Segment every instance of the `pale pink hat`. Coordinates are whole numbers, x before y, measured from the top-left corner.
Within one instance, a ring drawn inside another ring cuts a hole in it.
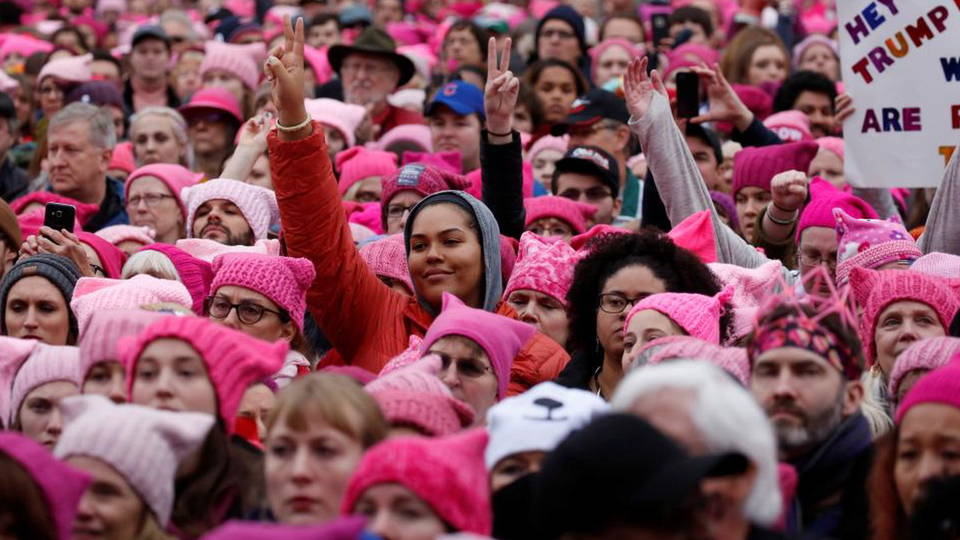
[[[348,104],[341,101],[328,98],[306,99],[304,103],[307,112],[313,120],[337,129],[345,139],[347,148],[352,147],[356,144],[355,131],[361,123],[366,113],[365,108],[359,105]]]
[[[28,340],[4,336],[0,336],[0,391],[0,422],[5,425],[10,415],[10,391],[16,374],[39,342],[35,340]]]
[[[146,245],[155,243],[155,232],[152,228],[144,226],[122,225],[114,225],[98,230],[95,234],[110,243],[116,246],[125,241],[134,241]]]
[[[415,362],[422,357],[421,351],[423,340],[424,339],[416,335],[410,335],[408,339],[408,347],[402,352],[388,361],[377,375],[381,377]]]
[[[766,118],[763,122],[764,125],[779,136],[782,141],[787,142],[797,142],[812,141],[813,137],[810,128],[810,122],[808,117],[800,111],[792,110],[776,113]]]
[[[560,219],[570,225],[574,235],[583,234],[586,230],[587,220],[592,218],[596,211],[595,206],[558,196],[548,195],[549,196],[529,197],[524,199],[524,206],[526,213],[525,227],[528,227],[537,220],[549,217]]]
[[[690,336],[668,336],[651,341],[642,348],[640,354],[648,359],[644,365],[653,365],[675,359],[685,359],[702,360],[718,366],[733,376],[742,384],[746,386],[749,382],[750,372],[749,360],[746,349],[737,347],[724,347]]]
[[[508,298],[511,293],[517,290],[533,290],[550,296],[567,306],[567,294],[572,283],[575,265],[581,259],[581,254],[564,242],[550,242],[530,232],[525,232],[521,237],[518,257],[512,274],[505,287],[503,298]]]
[[[148,176],[156,178],[165,184],[175,198],[185,220],[188,213],[181,192],[183,188],[195,185],[203,175],[195,173],[180,165],[174,164],[156,163],[137,168],[127,177],[124,187],[124,193],[128,199],[130,190],[135,180]]]
[[[306,306],[306,294],[316,275],[313,265],[308,259],[241,253],[228,253],[214,258],[213,265],[214,276],[210,290],[214,295],[220,287],[230,285],[246,288],[265,296],[286,311],[302,333]]]
[[[779,260],[771,260],[756,268],[748,268],[732,264],[716,263],[711,263],[707,265],[717,278],[726,286],[733,287],[732,305],[738,308],[756,306],[760,305],[762,299],[775,291],[781,277],[783,266]]]
[[[936,337],[923,339],[912,344],[897,357],[890,375],[888,388],[890,396],[896,396],[903,377],[912,371],[920,369],[927,370],[934,370],[947,364],[960,350],[960,338],[952,337]]]
[[[562,154],[566,153],[569,139],[569,135],[558,136],[546,135],[538,139],[532,144],[527,152],[527,160],[532,162],[541,151],[550,149],[560,152]]]
[[[422,148],[424,152],[432,152],[432,135],[429,127],[423,124],[403,124],[388,131],[375,142],[367,143],[368,147],[385,150],[390,146],[395,143],[403,141],[410,141]]]
[[[200,75],[202,76],[208,71],[217,69],[229,72],[241,80],[248,90],[256,90],[259,78],[259,72],[257,64],[246,47],[217,41],[208,41],[205,46],[205,55],[200,67]]]
[[[84,333],[80,335],[78,341],[80,372],[81,376],[84,380],[91,367],[99,362],[120,362],[119,352],[117,348],[119,339],[128,336],[135,336],[148,326],[160,318],[166,316],[164,313],[141,310],[108,310],[95,312],[89,317]]]
[[[167,526],[174,500],[174,482],[177,468],[183,459],[201,447],[216,418],[206,413],[165,411],[132,404],[116,405],[101,395],[84,395],[66,398],[60,404],[65,426],[54,450],[54,455],[61,459],[77,456],[91,457],[102,461],[121,474],[152,512],[162,528]]]
[[[48,53],[54,49],[54,45],[48,41],[35,38],[29,35],[24,34],[6,33],[0,43],[0,60],[4,60],[11,54],[16,53],[26,58],[37,52]]]
[[[404,283],[412,294],[414,289],[408,266],[403,240],[403,235],[398,233],[367,243],[360,247],[359,254],[367,265],[376,275],[398,280]]]
[[[689,335],[717,345],[720,343],[720,318],[733,295],[733,287],[727,287],[719,293],[712,297],[698,294],[684,293],[665,293],[653,294],[636,303],[626,318],[624,325],[624,333],[628,328],[632,318],[641,311],[652,310],[659,312],[668,317],[685,331]]]
[[[815,141],[821,149],[827,150],[837,155],[842,160],[844,160],[845,154],[845,147],[843,138],[829,136],[827,137],[820,137]]]
[[[6,425],[11,425],[18,416],[19,409],[23,401],[30,392],[36,388],[47,383],[57,381],[65,381],[73,383],[79,388],[82,382],[82,378],[79,369],[78,348],[71,346],[56,346],[38,343],[20,367],[13,378],[10,392],[9,413]]]
[[[909,269],[930,275],[948,278],[960,278],[960,256],[946,253],[936,252],[932,252],[919,257]]]
[[[122,171],[128,175],[136,169],[136,162],[133,153],[133,147],[131,142],[126,141],[118,143],[114,146],[110,161],[108,165],[108,170],[117,170]]]
[[[86,55],[69,57],[56,59],[46,63],[41,70],[36,79],[38,86],[46,76],[54,76],[59,79],[71,82],[78,83],[86,82],[92,79],[91,69],[92,55],[88,54]]]
[[[186,225],[188,238],[193,236],[192,226],[197,209],[204,203],[210,200],[221,199],[231,201],[239,208],[254,234],[256,239],[266,239],[271,226],[275,225],[279,219],[279,212],[274,191],[265,188],[230,179],[220,178],[182,189],[181,195],[188,210]]]
[[[338,187],[341,197],[355,184],[369,177],[378,177],[382,178],[391,174],[398,169],[396,153],[369,149],[357,146],[337,153],[335,160],[336,167],[340,174]]]
[[[376,236],[376,233],[370,228],[352,221],[348,223],[352,238],[355,244],[360,244],[365,242]]]
[[[837,253],[836,284],[840,286],[846,284],[852,267],[875,269],[892,262],[903,260],[912,263],[924,255],[896,215],[889,220],[859,219],[852,217],[839,208],[834,208],[833,213],[836,223],[838,248]]]
[[[218,256],[227,253],[245,253],[271,255],[280,255],[280,240],[272,239],[257,240],[253,246],[230,246],[211,240],[193,238],[177,240],[175,247],[192,256],[210,264]]]
[[[81,278],[76,284],[70,306],[78,321],[79,334],[83,335],[94,313],[102,311],[119,310],[136,310],[145,305],[165,303],[177,304],[191,310],[193,303],[193,299],[184,284],[178,281],[158,278],[145,274],[138,274],[126,280],[91,277]]]

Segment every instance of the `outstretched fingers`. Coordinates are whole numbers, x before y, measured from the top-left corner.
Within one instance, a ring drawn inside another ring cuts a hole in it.
[[[503,73],[509,71],[509,69],[512,41],[509,37],[505,39],[503,50],[500,53],[500,72]]]
[[[487,61],[487,66],[488,80],[495,78],[500,74],[497,71],[497,58],[496,41],[494,37],[490,37],[488,41]]]

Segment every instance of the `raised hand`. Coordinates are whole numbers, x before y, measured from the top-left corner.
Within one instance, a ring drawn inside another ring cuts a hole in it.
[[[659,93],[666,97],[667,93],[659,74],[655,69],[648,77],[647,72],[648,59],[644,56],[633,59],[630,64],[624,77],[624,92],[627,107],[633,119],[638,120],[647,113],[654,93]]]
[[[835,100],[835,108],[836,112],[835,117],[835,123],[834,130],[839,132],[842,127],[843,122],[855,112],[852,95],[845,93],[840,93]]]
[[[486,118],[486,126],[489,132],[496,134],[509,134],[512,130],[513,117],[518,98],[520,81],[509,69],[512,40],[506,37],[498,62],[496,39],[491,37],[488,43],[488,67],[486,87],[484,93],[484,103]]]
[[[20,253],[22,257],[30,256],[42,253],[46,253],[63,256],[71,260],[84,277],[97,277],[86,253],[78,237],[74,234],[66,230],[58,231],[46,226],[42,226],[37,235],[28,236],[21,246]]]
[[[295,28],[291,26],[289,17],[284,18],[284,42],[273,49],[265,64],[265,75],[271,86],[271,95],[278,112],[278,121],[280,125],[291,126],[300,124],[307,116],[304,104],[304,34],[303,19],[298,19]],[[305,133],[310,134],[305,127]]]
[[[701,115],[694,117],[690,121],[696,124],[707,122],[727,122],[732,123],[741,131],[746,129],[753,120],[753,115],[740,99],[730,85],[717,65],[711,69],[705,66],[691,68],[705,84],[708,98],[708,111]]]
[[[771,182],[771,187],[772,203],[782,211],[790,212],[794,212],[800,209],[803,205],[807,196],[809,181],[806,174],[800,171],[794,170],[789,170],[778,174],[774,176]]]

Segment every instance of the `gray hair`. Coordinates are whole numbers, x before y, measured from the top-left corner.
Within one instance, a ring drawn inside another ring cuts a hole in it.
[[[151,106],[143,109],[134,114],[130,118],[130,140],[134,139],[137,125],[143,120],[151,116],[159,116],[167,118],[171,120],[172,128],[174,137],[185,149],[181,165],[191,169],[192,163],[192,147],[189,143],[188,134],[188,125],[184,118],[177,110],[164,106]],[[138,160],[138,166],[141,165]]]
[[[116,134],[112,116],[106,107],[99,107],[86,103],[74,102],[57,112],[50,120],[48,127],[48,132],[52,132],[60,127],[77,122],[86,122],[89,128],[89,142],[98,148],[113,149],[116,144]]]

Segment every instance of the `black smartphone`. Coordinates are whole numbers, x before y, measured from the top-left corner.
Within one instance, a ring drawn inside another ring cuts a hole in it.
[[[673,47],[675,49],[679,47],[689,41],[693,35],[693,30],[687,28],[678,33],[674,40]]]
[[[697,116],[699,112],[700,97],[699,96],[699,78],[697,74],[692,72],[678,72],[676,78],[677,112],[679,118],[691,118]]]
[[[659,47],[662,40],[669,37],[669,15],[664,13],[656,13],[651,16],[652,36],[652,40],[654,48]]]
[[[76,216],[76,208],[72,205],[56,203],[48,203],[45,207],[44,226],[49,227],[57,231],[66,230],[72,233],[74,231],[74,227]]]

